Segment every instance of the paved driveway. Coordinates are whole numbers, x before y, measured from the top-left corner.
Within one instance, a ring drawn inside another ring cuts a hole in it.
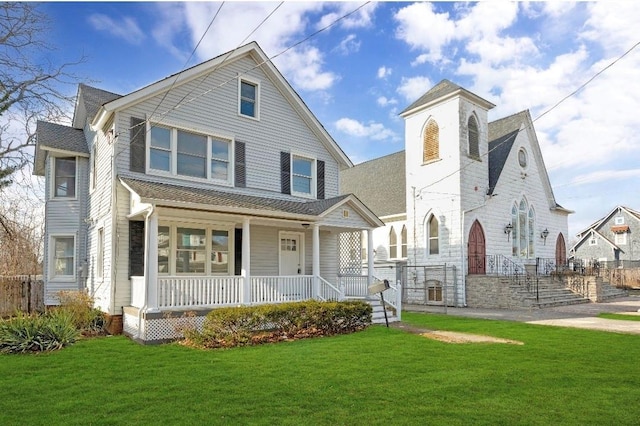
[[[406,311],[421,312],[428,312],[459,316],[490,319],[517,321],[535,324],[592,329],[606,331],[636,334],[640,334],[640,321],[632,321],[612,320],[595,317],[600,313],[607,312],[634,315],[640,315],[640,296],[630,296],[603,303],[590,303],[539,309],[520,310],[500,309],[456,308],[437,306],[407,305],[403,307]]]

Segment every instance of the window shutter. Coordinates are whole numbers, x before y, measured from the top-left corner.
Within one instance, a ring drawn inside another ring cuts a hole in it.
[[[234,253],[235,257],[234,262],[234,272],[236,276],[240,276],[242,269],[242,238],[243,232],[242,228],[236,228],[234,238],[235,245],[234,246]]]
[[[130,171],[144,173],[146,168],[145,160],[146,156],[145,148],[146,132],[145,120],[131,116],[130,137]]]
[[[145,225],[144,221],[129,221],[129,276],[144,276],[144,263],[145,241]]]
[[[245,148],[245,142],[235,141],[235,187],[246,188],[246,171]]]
[[[424,134],[423,157],[423,162],[427,163],[426,162],[438,159],[439,157],[439,129],[437,124],[434,120],[430,120],[428,124]]]
[[[325,162],[318,159],[317,164],[317,199],[325,199]]]
[[[479,158],[480,154],[479,153],[479,135],[477,123],[474,117],[471,116],[468,121],[468,133],[469,153],[470,157]]]
[[[291,194],[291,181],[290,160],[290,153],[286,152],[281,152],[281,192],[284,194]]]

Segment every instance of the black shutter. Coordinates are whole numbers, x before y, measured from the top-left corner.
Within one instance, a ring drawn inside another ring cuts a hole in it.
[[[144,264],[145,242],[145,225],[144,221],[129,221],[129,276],[144,276]]]
[[[245,142],[235,141],[235,186],[237,187],[246,188],[246,171],[245,148]]]
[[[242,269],[242,238],[243,232],[242,228],[235,229],[234,242],[234,252],[235,256],[234,261],[234,272],[236,276],[240,276]]]
[[[134,117],[131,117],[130,140],[130,171],[144,173],[146,166],[145,162],[146,156],[145,148],[146,134],[146,129],[145,120]]]
[[[291,183],[290,162],[290,153],[286,152],[281,152],[281,192],[284,194],[291,194]]]
[[[325,162],[318,159],[317,164],[317,199],[325,199]]]

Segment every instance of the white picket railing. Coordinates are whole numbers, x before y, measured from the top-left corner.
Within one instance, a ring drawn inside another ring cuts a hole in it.
[[[338,288],[334,286],[323,278],[318,277],[319,285],[318,291],[318,295],[319,299],[325,301],[329,300],[340,301],[344,299],[345,293]]]
[[[242,301],[242,277],[236,276],[226,276],[224,277],[160,277],[158,280],[158,308],[184,308],[205,307],[227,305],[239,305]]]
[[[251,304],[273,303],[277,303],[306,300],[314,298],[313,284],[314,282],[314,276],[308,275],[297,275],[293,276],[251,276]]]
[[[339,287],[343,289],[346,297],[364,297],[368,296],[368,288],[369,284],[367,275],[343,274],[338,276],[338,283]]]
[[[141,309],[145,304],[145,280],[144,276],[131,276],[131,306]]]

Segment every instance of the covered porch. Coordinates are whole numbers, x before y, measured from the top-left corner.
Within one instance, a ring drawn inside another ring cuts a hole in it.
[[[347,235],[369,234],[367,241],[372,241],[372,232],[380,220],[353,196],[343,196],[327,200],[300,202],[264,199],[257,197],[164,185],[122,178],[123,184],[132,195],[131,210],[127,216],[129,236],[130,302],[123,309],[124,333],[143,341],[168,340],[176,337],[169,320],[163,325],[154,324],[170,318],[184,317],[185,313],[195,314],[195,326],[201,325],[207,312],[218,307],[242,306],[310,300],[341,300],[351,297],[365,297],[367,286],[375,280],[372,274],[344,278],[341,265],[345,256],[360,263],[360,249],[345,248],[341,243]],[[196,195],[199,202],[187,205],[182,200]],[[369,243],[367,259],[373,259],[373,247]],[[170,186],[171,197],[162,192]]]

